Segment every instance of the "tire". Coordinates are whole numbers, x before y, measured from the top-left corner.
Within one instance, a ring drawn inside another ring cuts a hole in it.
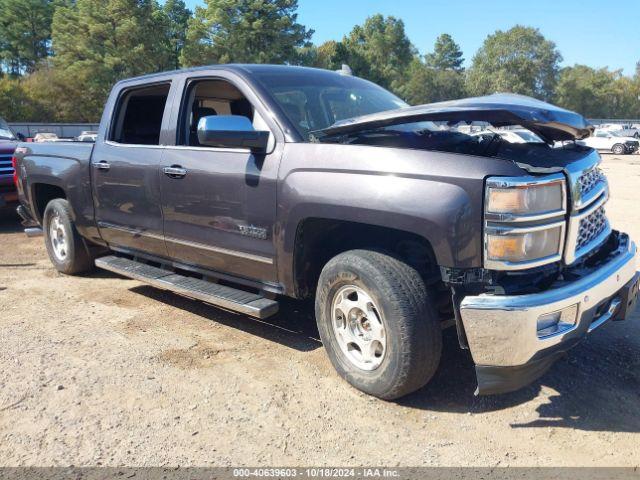
[[[366,250],[352,250],[337,255],[326,264],[320,275],[315,300],[315,313],[321,339],[335,370],[351,385],[366,393],[385,400],[393,400],[412,392],[427,384],[436,371],[440,361],[442,346],[441,326],[430,296],[420,275],[415,269],[398,259],[376,251]],[[359,349],[355,343],[345,346],[345,338],[351,338],[347,332],[353,323],[358,324],[363,310],[367,310],[364,320],[365,327],[364,334],[370,338],[383,338],[384,342],[369,342],[376,347]],[[354,306],[363,302],[369,306],[360,310]],[[368,351],[369,364],[364,361],[366,357],[358,352]],[[381,324],[385,335],[375,335]]]
[[[83,239],[76,230],[68,201],[64,199],[55,199],[48,203],[43,216],[43,227],[46,247],[50,259],[54,266],[59,272],[70,275],[74,275],[93,270],[93,260]]]
[[[620,144],[616,144],[612,147],[611,152],[617,155],[621,155],[625,153],[625,149],[624,145]]]

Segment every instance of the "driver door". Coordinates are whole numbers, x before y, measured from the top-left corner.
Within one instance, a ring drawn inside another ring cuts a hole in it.
[[[175,146],[167,146],[161,163],[160,182],[165,241],[170,258],[178,262],[260,281],[276,281],[274,230],[276,218],[276,180],[283,142],[277,141],[276,134],[282,134],[264,121],[264,117],[249,99],[251,95],[242,83],[226,78],[192,78],[185,79],[183,94],[176,117],[177,140]],[[270,130],[270,146],[265,154],[256,154],[245,148],[216,148],[199,145],[196,128],[201,117],[213,115],[240,115],[248,117],[253,123],[256,130]]]

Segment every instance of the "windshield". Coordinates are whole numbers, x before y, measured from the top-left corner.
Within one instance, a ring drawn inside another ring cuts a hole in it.
[[[386,90],[370,82],[354,77],[319,70],[317,71],[289,72],[261,72],[256,75],[258,79],[282,109],[289,120],[304,139],[309,140],[309,132],[326,128],[341,120],[408,106],[405,102]]]
[[[625,132],[621,130],[617,130],[619,131],[613,131],[609,132],[610,135],[618,137],[628,137],[629,135]]]
[[[4,119],[0,118],[0,138],[2,139],[6,139],[13,140],[16,138],[9,126]]]

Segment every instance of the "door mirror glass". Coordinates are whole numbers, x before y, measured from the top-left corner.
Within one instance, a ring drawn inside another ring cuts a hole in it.
[[[198,142],[202,145],[215,147],[238,148],[249,148],[252,152],[262,153],[266,153],[269,137],[269,131],[256,131],[248,117],[237,115],[213,115],[203,117],[199,120],[197,130]]]

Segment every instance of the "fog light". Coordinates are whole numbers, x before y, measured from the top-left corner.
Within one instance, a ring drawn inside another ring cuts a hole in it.
[[[537,332],[538,338],[544,338],[565,332],[576,326],[577,316],[577,304],[562,310],[542,315],[537,319]]]

